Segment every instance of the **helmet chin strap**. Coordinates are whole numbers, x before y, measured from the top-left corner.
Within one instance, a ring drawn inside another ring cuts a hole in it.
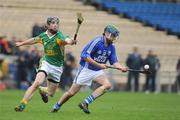
[[[107,41],[108,46],[109,45],[113,43],[112,41]]]
[[[110,39],[109,41],[109,38],[106,38],[106,44],[109,45],[113,43]]]

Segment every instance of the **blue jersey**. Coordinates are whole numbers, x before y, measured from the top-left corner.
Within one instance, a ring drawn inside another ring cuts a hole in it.
[[[108,60],[109,61],[111,65],[117,62],[118,62],[116,54],[115,46],[111,44],[107,46],[105,46],[105,41],[103,36],[99,36],[101,37],[98,37],[94,39],[89,43],[85,46],[81,54],[81,56],[80,65],[89,69],[97,71],[101,69],[101,68],[98,67],[85,61],[85,59],[89,57],[96,61],[96,62],[105,64]]]

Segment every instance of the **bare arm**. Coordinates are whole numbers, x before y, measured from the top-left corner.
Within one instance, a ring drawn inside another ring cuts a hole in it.
[[[121,63],[116,62],[118,63],[114,63],[113,66],[117,68],[123,72],[126,72],[128,69],[129,68],[125,66],[120,64]]]
[[[77,41],[67,37],[65,40],[65,45],[74,45]]]
[[[34,39],[35,38],[31,38],[29,39],[21,42],[17,42],[15,43],[16,47],[19,47],[24,45],[28,45],[35,44]]]
[[[92,58],[89,57],[85,59],[86,61],[87,62],[96,66],[102,69],[106,69],[107,68],[106,64],[102,64],[97,62],[92,59]]]

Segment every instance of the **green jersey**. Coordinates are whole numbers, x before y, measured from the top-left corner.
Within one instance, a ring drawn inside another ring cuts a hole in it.
[[[58,66],[63,66],[64,62],[64,49],[65,49],[64,45],[65,41],[65,37],[62,33],[62,32],[59,31],[59,32],[54,35],[50,37],[48,36],[47,32],[42,33],[38,36],[34,38],[34,42],[36,43],[40,43],[43,44],[44,50],[44,54],[42,58],[44,60],[53,65]]]

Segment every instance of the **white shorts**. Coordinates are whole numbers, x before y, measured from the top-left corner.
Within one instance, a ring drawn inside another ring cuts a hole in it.
[[[51,82],[59,83],[60,82],[60,78],[62,74],[63,70],[63,67],[59,67],[54,65],[52,65],[45,61],[42,61],[41,65],[39,67],[38,72],[42,72],[40,71],[45,72],[46,76],[47,74],[47,79],[50,80],[54,80]]]
[[[81,85],[85,85],[90,86],[93,80],[102,75],[104,75],[104,71],[103,70],[95,71],[88,69],[89,68],[80,67],[73,82],[73,83]]]

